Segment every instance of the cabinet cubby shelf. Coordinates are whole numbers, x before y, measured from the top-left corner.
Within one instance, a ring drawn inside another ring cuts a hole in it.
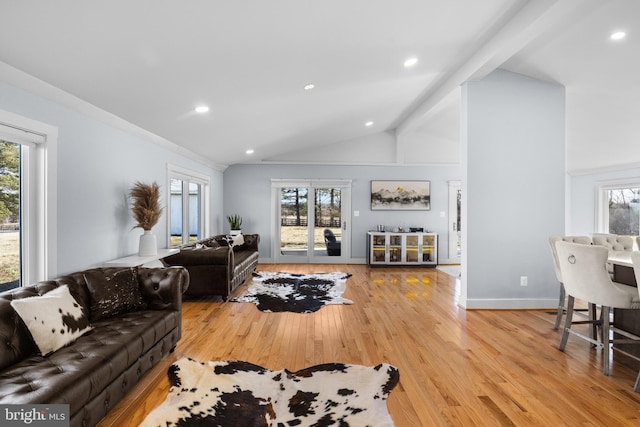
[[[367,233],[367,260],[369,265],[374,266],[387,266],[392,265],[433,267],[437,266],[438,254],[438,236],[436,233],[414,232],[379,232],[371,231]]]

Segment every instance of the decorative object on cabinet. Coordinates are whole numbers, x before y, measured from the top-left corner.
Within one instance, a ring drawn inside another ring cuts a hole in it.
[[[152,256],[157,254],[157,244],[156,237],[150,230],[156,225],[160,218],[163,209],[160,205],[160,191],[159,186],[155,181],[151,184],[147,184],[137,181],[130,191],[130,196],[133,200],[132,213],[137,224],[132,228],[142,228],[144,231],[140,237],[139,246],[139,256]]]
[[[377,181],[371,180],[371,210],[430,210],[430,181]]]
[[[436,233],[420,232],[384,232],[370,231],[368,234],[368,248],[367,252],[368,264],[372,266],[377,266],[392,265],[433,267],[437,266],[438,258],[438,236]]]

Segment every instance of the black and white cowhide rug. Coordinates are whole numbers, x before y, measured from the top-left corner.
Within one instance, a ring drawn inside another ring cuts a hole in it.
[[[399,380],[399,371],[394,367],[384,363],[373,367],[335,363],[314,366],[295,372],[286,370],[274,371],[246,362],[238,361],[214,361],[202,363],[189,358],[182,358],[170,367],[168,373],[171,386],[167,399],[146,417],[141,426],[275,426],[353,426],[394,426],[393,422],[387,410],[386,399]]]
[[[352,300],[341,297],[346,289],[346,281],[351,275],[346,273],[336,272],[329,273],[301,274],[270,272],[254,273],[252,280],[249,284],[247,292],[242,296],[229,300],[233,302],[254,302],[261,311],[308,313],[318,311],[323,305],[334,304],[353,304]]]

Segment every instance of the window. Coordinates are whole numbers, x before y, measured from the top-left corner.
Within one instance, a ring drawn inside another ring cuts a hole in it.
[[[20,206],[21,145],[7,141],[0,140],[0,291],[20,287],[21,271]]]
[[[47,279],[56,275],[56,206],[57,202],[56,183],[57,129],[48,125],[7,112],[0,110],[0,244],[3,248],[0,252],[0,291]]]
[[[626,235],[639,235],[640,227],[640,179],[636,182],[624,182],[602,183],[598,187],[597,231],[603,233]]]
[[[207,211],[208,189],[210,184],[209,177],[170,165],[169,170],[169,234],[169,247],[175,247],[204,238],[208,233]]]

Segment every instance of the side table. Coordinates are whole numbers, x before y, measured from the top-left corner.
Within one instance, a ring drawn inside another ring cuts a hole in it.
[[[140,266],[148,263],[154,261],[159,260],[170,255],[178,253],[181,250],[177,248],[173,248],[169,249],[158,249],[157,255],[147,256],[143,256],[133,255],[104,262],[103,265],[105,267],[131,267]]]

